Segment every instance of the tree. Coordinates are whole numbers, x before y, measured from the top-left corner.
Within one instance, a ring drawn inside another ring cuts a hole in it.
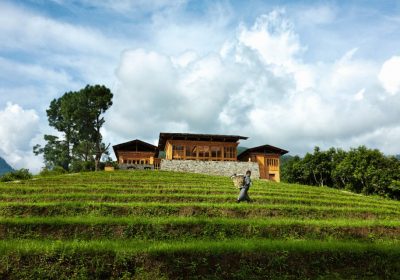
[[[79,138],[87,147],[86,151],[92,155],[94,155],[95,165],[95,170],[97,171],[99,167],[99,163],[103,154],[108,150],[109,144],[106,146],[102,141],[102,136],[100,130],[105,122],[103,115],[112,105],[112,99],[113,95],[109,89],[104,86],[97,85],[93,86],[87,86],[79,92],[79,102],[80,106],[75,110],[75,114],[79,136]]]
[[[304,183],[304,174],[302,166],[302,159],[298,156],[293,156],[295,157],[288,158],[284,161],[282,163],[281,169],[282,177],[282,181],[288,182],[291,183]]]
[[[43,149],[39,144],[34,147],[34,154],[43,154],[47,168],[53,168],[56,166],[61,166],[66,170],[70,170],[72,164],[79,167],[74,169],[76,172],[78,168],[84,169],[90,168],[92,161],[95,170],[99,170],[99,163],[103,154],[107,152],[108,147],[102,141],[101,129],[105,121],[103,115],[112,104],[112,99],[113,95],[109,89],[104,86],[97,85],[93,86],[88,86],[76,92],[67,92],[61,97],[52,101],[47,112],[49,124],[62,134],[62,138],[50,135],[45,135],[44,138],[47,143]]]
[[[58,138],[57,136],[49,135],[44,135],[44,139],[47,143],[43,148],[39,145],[36,145],[32,148],[35,155],[43,154],[46,169],[52,169],[58,166],[64,168],[62,169],[68,170],[70,162],[69,154],[67,155],[66,143]]]
[[[44,138],[47,143],[44,149],[41,149],[40,146],[34,146],[34,152],[36,154],[43,153],[45,158],[46,166],[48,167],[61,166],[66,170],[68,170],[72,160],[72,147],[78,143],[79,141],[77,137],[76,125],[76,121],[74,117],[75,111],[78,101],[76,92],[66,92],[61,98],[52,100],[49,107],[46,111],[48,117],[49,125],[53,127],[60,132],[63,133],[64,139],[62,140],[55,136],[49,135],[45,135]]]
[[[350,149],[347,153],[340,149],[336,149],[332,148],[326,151],[322,151],[316,146],[313,154],[307,153],[304,158],[294,157],[282,165],[282,179],[287,182],[332,187],[349,190],[354,192],[366,194],[376,194],[393,198],[399,199],[400,195],[400,161],[394,157],[387,157],[378,150],[369,149],[364,146]]]
[[[331,180],[332,158],[332,153],[334,153],[334,149],[327,151],[321,151],[319,147],[314,147],[314,154],[307,153],[303,160],[303,164],[304,164],[308,173],[312,180],[314,185],[324,186],[325,185],[330,184]]]

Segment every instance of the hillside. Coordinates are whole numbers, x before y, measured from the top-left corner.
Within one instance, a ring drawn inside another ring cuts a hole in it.
[[[373,197],[367,197],[332,189],[255,181],[249,193],[254,203],[235,203],[237,192],[229,178],[212,176],[154,171],[142,171],[128,172],[119,171],[107,173],[103,172],[44,177],[22,182],[0,183],[0,248],[1,254],[0,279],[41,279],[45,278],[74,279],[117,279],[247,279],[355,279],[399,279],[400,261],[400,202]]]
[[[9,172],[13,171],[13,169],[4,159],[0,157],[0,176],[1,176],[6,173]]]

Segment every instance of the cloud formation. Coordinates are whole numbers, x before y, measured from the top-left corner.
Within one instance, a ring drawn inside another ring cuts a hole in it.
[[[356,58],[358,48],[351,49],[333,62],[304,63],[303,57],[307,51],[295,29],[283,10],[275,10],[268,14],[258,17],[252,25],[241,24],[238,28],[234,39],[226,41],[220,48],[204,56],[193,51],[184,53],[179,56],[170,56],[154,51],[139,49],[128,50],[123,53],[117,72],[119,86],[115,95],[114,104],[108,117],[107,130],[125,140],[136,138],[150,139],[155,142],[159,131],[222,133],[234,133],[252,137],[242,145],[270,144],[289,149],[294,153],[304,153],[317,144],[323,147],[338,146],[345,148],[366,144],[371,144],[389,153],[396,153],[398,148],[391,144],[376,140],[389,134],[398,139],[398,122],[400,114],[396,109],[400,101],[391,91],[386,92],[382,87],[381,80],[386,90],[388,83],[397,90],[398,84],[381,77],[388,77],[385,71],[378,76],[380,65],[375,62]],[[384,64],[382,69],[393,67],[388,61]]]
[[[269,1],[255,0],[245,4],[241,1],[141,0],[96,1],[92,0],[68,1],[63,0],[43,1],[5,1],[0,2],[0,109],[3,120],[9,117],[18,119],[10,108],[20,108],[20,116],[33,111],[40,119],[28,127],[41,130],[34,141],[27,137],[16,147],[3,133],[0,138],[10,150],[0,150],[0,155],[4,156],[21,168],[25,161],[29,167],[36,159],[38,169],[40,158],[32,159],[31,146],[41,142],[43,134],[50,133],[45,112],[51,100],[60,96],[65,92],[82,88],[87,84],[103,83],[115,93],[114,104],[106,115],[106,124],[103,130],[105,141],[114,144],[137,138],[156,143],[159,131],[170,131],[242,134],[251,138],[241,144],[247,146],[269,143],[290,150],[292,154],[303,154],[318,145],[324,148],[334,146],[346,148],[361,145],[378,148],[389,154],[398,154],[400,138],[400,80],[397,74],[400,70],[398,46],[400,30],[396,7],[371,2],[362,7],[347,1],[311,5],[283,1],[278,8]],[[0,130],[9,133],[11,138],[19,132],[17,124],[15,134],[7,124],[0,123]]]
[[[65,92],[78,89],[90,83],[96,83],[113,84],[114,78],[115,62],[118,58],[121,51],[127,45],[129,40],[117,39],[108,36],[98,29],[49,17],[44,14],[24,8],[20,5],[14,5],[3,1],[0,5],[0,77],[2,81],[0,88],[0,102],[19,102],[26,92],[32,92],[35,97],[30,100],[30,107],[43,106],[40,111],[50,102],[52,98],[60,96]],[[6,93],[11,91],[15,94],[11,95]]]
[[[383,64],[379,74],[379,78],[383,86],[387,92],[393,95],[399,93],[400,89],[400,75],[399,77],[400,69],[400,57],[398,56],[393,56],[393,57],[389,59]]]
[[[32,152],[33,140],[39,132],[39,118],[35,110],[26,110],[16,104],[8,103],[6,107],[0,111],[0,156],[4,158],[10,164],[15,168],[28,168],[32,171],[37,172],[41,165],[41,159],[34,156]]]

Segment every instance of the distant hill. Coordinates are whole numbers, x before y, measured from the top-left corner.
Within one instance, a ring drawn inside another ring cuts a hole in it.
[[[247,147],[239,146],[237,148],[237,155],[239,155],[243,152],[248,149]]]
[[[400,154],[398,155],[394,156],[399,160],[400,160]]]
[[[4,159],[0,157],[0,176],[4,174],[5,173],[13,171],[13,169]]]
[[[280,162],[281,166],[287,162],[288,161],[294,158],[294,156],[287,154],[282,156],[281,155]]]

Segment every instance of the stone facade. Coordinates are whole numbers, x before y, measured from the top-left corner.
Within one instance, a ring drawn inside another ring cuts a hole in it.
[[[234,174],[243,174],[249,169],[252,173],[252,178],[257,180],[260,176],[259,169],[259,165],[255,162],[248,162],[226,161],[214,161],[180,160],[169,160],[161,159],[160,170],[173,171],[178,171],[185,172],[206,174],[226,176],[230,176]]]

